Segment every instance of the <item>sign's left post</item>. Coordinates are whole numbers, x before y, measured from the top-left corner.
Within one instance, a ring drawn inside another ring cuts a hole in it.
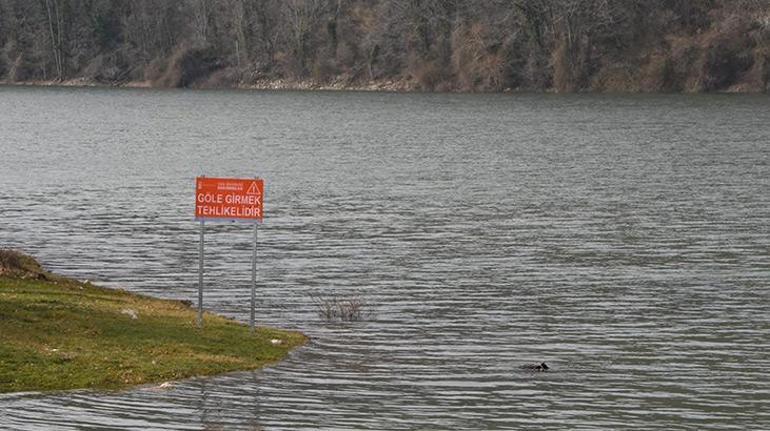
[[[204,260],[204,229],[205,227],[203,219],[200,222],[200,233],[199,256],[199,263],[198,286],[198,307],[197,326],[202,329],[203,323],[203,282]]]

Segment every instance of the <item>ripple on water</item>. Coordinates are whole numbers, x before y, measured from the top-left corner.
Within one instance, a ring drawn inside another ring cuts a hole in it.
[[[770,269],[770,111],[763,97],[683,96],[590,96],[406,95],[341,93],[177,92],[2,88],[0,100],[0,245],[24,248],[57,272],[147,294],[180,299],[195,298],[198,227],[191,218],[192,179],[198,174],[260,176],[267,180],[267,223],[260,229],[258,321],[305,331],[313,341],[283,362],[264,371],[177,382],[169,388],[149,386],[116,393],[11,394],[0,397],[0,428],[11,429],[399,429],[765,429],[770,422],[770,299],[767,275]],[[206,225],[206,308],[244,321],[248,317],[250,228],[238,225]],[[363,297],[371,311],[363,323],[325,323],[318,316],[311,295],[334,295]],[[554,372],[530,373],[518,367],[546,360]]]

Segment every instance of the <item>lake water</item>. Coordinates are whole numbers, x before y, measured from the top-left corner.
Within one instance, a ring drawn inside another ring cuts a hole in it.
[[[501,429],[651,429],[770,429],[770,97],[764,96],[703,95],[631,96],[479,95],[0,88],[0,247],[18,247],[38,257],[51,271],[161,297],[196,300],[199,226],[193,219],[194,176],[262,176],[266,182],[266,221],[260,230],[257,323],[301,330],[313,340],[285,361],[267,370],[179,382],[171,391],[147,387],[116,393],[82,392],[0,395],[0,428],[17,430],[58,429],[386,429],[390,430]],[[252,230],[248,225],[207,224],[205,305],[208,310],[248,321]],[[328,323],[318,315],[312,296],[365,299],[369,315],[360,323]],[[553,368],[549,373],[524,373],[519,366],[544,361]]]

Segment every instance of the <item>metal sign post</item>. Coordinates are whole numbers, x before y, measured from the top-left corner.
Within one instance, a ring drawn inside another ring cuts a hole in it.
[[[264,185],[263,179],[211,178],[201,176],[196,179],[196,197],[195,218],[201,222],[200,231],[198,297],[198,311],[197,324],[200,329],[203,325],[203,278],[204,256],[204,221],[239,222],[254,223],[254,240],[252,258],[252,273],[250,315],[250,331],[255,331],[256,287],[256,269],[258,224],[263,221]]]
[[[251,332],[255,332],[255,318],[256,296],[256,270],[258,234],[258,225],[256,222],[254,225],[254,239],[252,259],[252,279],[251,294],[250,317],[250,328]]]
[[[203,322],[203,279],[204,257],[204,221],[201,219],[200,228],[199,260],[198,288],[198,311],[197,324],[198,328],[202,328]]]

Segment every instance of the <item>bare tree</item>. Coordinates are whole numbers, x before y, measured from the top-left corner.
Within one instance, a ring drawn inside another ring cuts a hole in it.
[[[287,21],[290,41],[293,54],[297,63],[297,70],[294,72],[299,75],[306,73],[307,62],[310,49],[309,45],[311,40],[312,34],[318,24],[319,19],[323,9],[324,0],[285,0],[283,4],[286,21]]]
[[[60,0],[44,0],[44,4],[49,30],[52,55],[53,54],[56,73],[56,80],[61,81],[64,79],[63,61],[63,18],[60,4]]]
[[[209,20],[210,0],[190,0],[190,8],[192,13],[192,17],[194,33],[194,40],[198,43],[206,44],[208,36]]]

